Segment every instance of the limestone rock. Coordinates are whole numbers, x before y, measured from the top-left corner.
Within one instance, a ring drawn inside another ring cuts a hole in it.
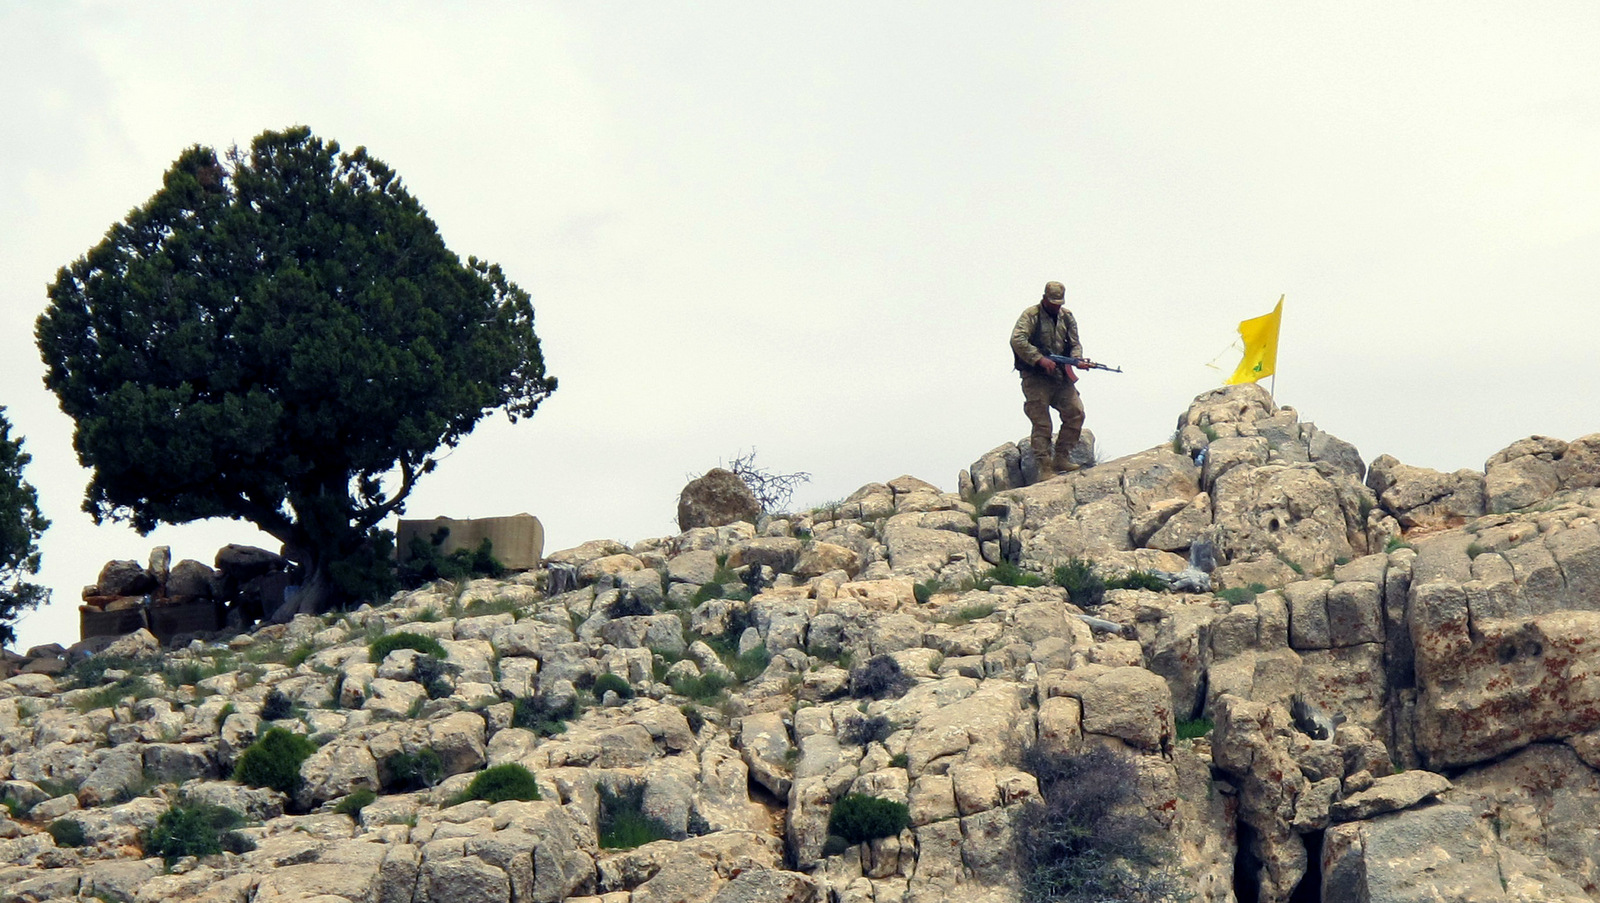
[[[97,594],[103,596],[136,596],[154,591],[158,585],[155,577],[135,560],[114,560],[108,562],[101,571],[96,581]]]
[[[1536,436],[1512,444],[1491,456],[1485,464],[1485,496],[1488,513],[1501,513],[1532,505],[1552,495],[1562,487],[1556,465],[1566,450],[1568,443],[1546,437]]]
[[[1418,528],[1434,529],[1459,525],[1486,512],[1485,475],[1465,469],[1449,474],[1403,464],[1391,456],[1383,455],[1373,461],[1365,483],[1377,495],[1379,503],[1407,529]]]
[[[747,484],[737,474],[722,468],[713,468],[704,475],[689,482],[679,493],[677,521],[680,529],[685,531],[700,527],[715,527],[739,521],[755,523],[761,513],[761,508]]]
[[[1330,811],[1333,818],[1339,821],[1349,821],[1369,818],[1376,815],[1408,808],[1422,801],[1439,795],[1450,789],[1452,783],[1441,775],[1425,771],[1409,771],[1377,778],[1370,788],[1333,803]]]
[[[1359,552],[1352,540],[1364,542],[1364,524],[1357,515],[1363,490],[1349,478],[1335,479],[1311,464],[1269,465],[1256,467],[1238,466],[1221,475],[1211,490],[1216,525],[1220,532],[1219,545],[1231,560],[1277,558],[1312,574],[1332,567],[1337,560],[1354,558]]]
[[[1505,901],[1547,901],[1551,903],[1580,903],[1590,899],[1579,886],[1498,844],[1486,822],[1465,806],[1435,805],[1329,828],[1323,845],[1323,899],[1385,901],[1389,903],[1422,903],[1444,899],[1475,903],[1501,903]]]

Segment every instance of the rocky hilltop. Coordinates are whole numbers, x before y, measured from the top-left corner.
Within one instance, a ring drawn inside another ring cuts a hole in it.
[[[1355,449],[1247,385],[1197,397],[1164,446],[1030,486],[1032,462],[1016,444],[992,450],[961,474],[958,494],[903,476],[809,512],[699,528],[634,544],[587,542],[509,579],[435,585],[377,606],[164,650],[141,631],[59,674],[23,673],[0,683],[0,902],[62,900],[368,903],[774,901],[980,901],[1126,899],[1220,901],[1595,901],[1600,891],[1600,436],[1522,439],[1490,457],[1483,472],[1439,473],[1380,456],[1368,466]]]

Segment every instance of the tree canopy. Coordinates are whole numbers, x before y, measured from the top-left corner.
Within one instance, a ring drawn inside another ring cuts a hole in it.
[[[22,469],[32,458],[22,451],[22,440],[10,438],[10,423],[4,415],[5,408],[0,406],[0,646],[8,645],[16,639],[11,625],[23,611],[35,607],[49,597],[48,589],[24,581],[25,576],[38,573],[40,562],[37,540],[50,523],[39,512],[36,491],[22,478]]]
[[[450,252],[429,216],[391,169],[359,147],[350,153],[297,127],[256,137],[248,153],[194,146],[181,153],[153,197],[111,227],[105,239],[58,273],[35,329],[50,388],[76,423],[75,449],[92,474],[83,508],[97,519],[127,520],[138,530],[214,517],[244,519],[279,539],[303,567],[302,611],[369,593],[383,550],[374,545],[380,520],[401,510],[416,480],[490,412],[503,409],[513,421],[532,414],[557,383],[546,375],[530,298],[494,264]]]

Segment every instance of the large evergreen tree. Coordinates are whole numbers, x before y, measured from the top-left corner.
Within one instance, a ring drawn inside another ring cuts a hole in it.
[[[22,440],[10,438],[10,423],[4,415],[5,407],[0,407],[0,646],[9,645],[16,637],[11,625],[24,610],[33,608],[49,597],[48,589],[24,581],[25,576],[37,573],[40,562],[37,540],[50,523],[39,513],[36,491],[22,478],[22,469],[32,458],[22,451]]]
[[[369,592],[380,569],[377,523],[402,509],[416,479],[434,467],[440,449],[455,446],[489,411],[504,410],[512,420],[530,415],[557,384],[545,371],[530,298],[495,266],[471,257],[464,263],[446,247],[435,225],[392,170],[360,148],[347,154],[301,127],[259,135],[247,153],[191,146],[165,174],[162,189],[111,229],[103,241],[58,274],[36,332],[50,387],[77,424],[74,447],[93,473],[83,508],[95,517],[129,521],[138,530],[214,517],[246,519],[282,541],[303,568],[300,611],[320,610]]]

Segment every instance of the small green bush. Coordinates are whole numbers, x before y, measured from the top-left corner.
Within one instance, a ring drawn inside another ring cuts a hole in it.
[[[1416,547],[1400,537],[1396,536],[1391,538],[1387,543],[1385,549],[1385,553],[1392,553],[1401,549],[1413,549]]]
[[[294,709],[293,702],[289,697],[276,688],[272,688],[264,697],[260,712],[261,719],[268,721],[275,721],[291,717]]]
[[[913,585],[913,592],[916,603],[926,604],[933,595],[943,590],[943,583],[938,577],[930,577]]]
[[[1015,564],[1007,562],[997,563],[978,577],[977,588],[986,589],[995,585],[1030,587],[1044,586],[1047,582],[1038,575],[1023,570]]]
[[[237,835],[228,836],[233,828],[243,823],[243,816],[232,810],[212,805],[200,804],[191,806],[174,806],[160,816],[155,827],[146,834],[144,845],[146,854],[163,858],[169,864],[181,857],[215,855],[226,849],[231,851],[246,850],[254,847],[246,838]]]
[[[566,722],[577,717],[578,712],[576,700],[571,698],[559,705],[552,704],[543,696],[518,698],[514,703],[512,722],[513,726],[529,730],[543,737],[561,733],[566,730]]]
[[[275,726],[260,737],[239,756],[234,773],[234,779],[249,786],[270,788],[292,795],[301,784],[300,766],[317,748],[308,738]]]
[[[303,642],[287,653],[284,662],[290,669],[297,668],[313,655],[316,649],[310,642]]]
[[[1466,554],[1469,559],[1474,559],[1488,550],[1484,546],[1477,542],[1471,542],[1466,549]]]
[[[1023,749],[1021,765],[1039,780],[1040,798],[1025,803],[1013,839],[1024,903],[1099,903],[1104,900],[1159,901],[1182,898],[1178,880],[1168,865],[1174,858],[1158,824],[1147,815],[1128,814],[1128,803],[1137,796],[1138,770],[1131,756],[1099,745],[1069,752],[1034,745]]]
[[[457,799],[457,803],[476,799],[496,803],[512,800],[533,801],[541,799],[534,775],[525,767],[516,763],[507,763],[488,768],[476,775],[462,795]]]
[[[712,581],[702,584],[690,598],[691,605],[696,606],[708,600],[724,598],[726,593],[725,587],[720,583]]]
[[[82,847],[87,840],[85,829],[80,822],[72,819],[63,818],[52,822],[46,829],[58,847]]]
[[[656,611],[641,599],[636,592],[623,592],[605,608],[606,617],[613,620],[626,617],[633,617],[654,615]]]
[[[864,747],[873,742],[882,742],[895,732],[896,727],[887,716],[879,715],[870,717],[854,716],[847,717],[837,730],[837,738],[844,744]]]
[[[493,553],[492,542],[486,537],[473,550],[459,549],[446,555],[440,551],[450,532],[448,527],[442,527],[425,541],[420,535],[413,538],[396,570],[401,585],[407,588],[415,588],[437,580],[457,581],[477,577],[501,577],[507,571]]]
[[[732,661],[728,663],[738,682],[744,683],[761,675],[771,663],[771,654],[764,644],[734,657]]]
[[[915,685],[915,679],[904,673],[897,661],[890,656],[881,654],[870,659],[862,665],[852,670],[850,678],[850,693],[855,699],[870,698],[877,699],[896,698],[903,695]]]
[[[1133,589],[1163,592],[1168,589],[1167,584],[1153,573],[1146,570],[1133,570],[1124,576],[1105,582],[1106,589]]]
[[[385,785],[386,789],[401,792],[417,791],[435,786],[443,777],[444,768],[440,756],[430,748],[423,747],[412,753],[400,752],[386,756],[383,765],[390,778]]]
[[[996,606],[991,603],[981,603],[973,605],[965,606],[953,614],[941,619],[943,623],[955,626],[963,626],[974,621],[981,620],[994,613]]]
[[[895,836],[911,824],[907,804],[861,794],[849,794],[836,802],[830,811],[827,834],[843,838],[848,844],[855,845],[877,838]]]
[[[1233,587],[1215,592],[1216,597],[1232,604],[1247,604],[1255,602],[1258,596],[1258,592],[1254,588],[1258,584],[1248,587]]]
[[[636,693],[626,679],[614,673],[607,672],[598,676],[595,680],[592,692],[597,699],[603,699],[607,691],[616,693],[620,699],[633,699]]]
[[[1055,584],[1067,590],[1071,603],[1080,607],[1092,607],[1103,603],[1106,586],[1102,578],[1096,573],[1093,563],[1085,559],[1074,557],[1063,564],[1057,565],[1053,571],[1053,580]]]
[[[671,684],[673,692],[703,704],[714,702],[721,698],[730,683],[720,672],[706,672],[696,677],[679,679]]]
[[[653,841],[672,838],[672,831],[660,821],[643,813],[644,786],[636,785],[616,792],[602,784],[597,786],[599,797],[599,844],[602,849],[631,849]]]
[[[333,812],[359,819],[362,809],[371,804],[377,799],[377,795],[373,790],[366,788],[359,788],[340,800],[333,808]]]
[[[1203,717],[1192,719],[1185,719],[1176,721],[1176,734],[1178,740],[1186,740],[1197,739],[1210,733],[1214,727],[1212,719]]]
[[[369,662],[380,663],[392,652],[398,649],[411,649],[426,655],[432,655],[441,660],[447,657],[446,651],[437,639],[411,632],[401,632],[385,635],[373,641],[369,646]]]

